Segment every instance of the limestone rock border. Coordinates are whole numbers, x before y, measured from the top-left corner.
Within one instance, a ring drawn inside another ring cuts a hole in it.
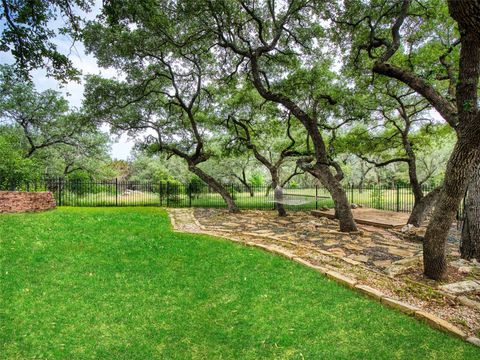
[[[308,261],[296,256],[286,255],[285,253],[266,245],[249,242],[248,246],[256,247],[275,254],[284,256],[296,262],[313,269],[319,272],[342,285],[361,293],[389,307],[397,310],[407,315],[412,316],[426,323],[432,327],[460,338],[474,345],[480,347],[480,338],[469,336],[455,325],[430,313],[424,311],[407,303],[393,299],[384,294],[380,291],[366,285],[357,284],[357,280],[335,271],[324,268],[313,264]]]

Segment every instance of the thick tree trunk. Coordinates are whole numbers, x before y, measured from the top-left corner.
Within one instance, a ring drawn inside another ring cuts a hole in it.
[[[340,225],[340,231],[347,232],[357,231],[357,227],[352,214],[350,205],[345,191],[341,184],[332,174],[328,166],[324,165],[318,165],[314,168],[309,168],[307,171],[320,180],[323,186],[325,186],[331,195],[335,205],[335,214],[339,221]]]
[[[415,201],[414,206],[407,223],[417,227],[421,226],[426,216],[431,210],[435,204],[440,194],[441,187],[437,187],[424,196],[418,201]]]
[[[275,190],[279,183],[278,169],[273,168],[269,168],[272,178],[272,188]],[[277,209],[278,215],[282,217],[287,216],[287,213],[283,204],[281,203],[275,203],[275,208]]]
[[[459,67],[459,76],[456,91],[456,98],[458,117],[458,124],[456,128],[458,139],[447,166],[444,185],[425,236],[424,247],[424,272],[426,276],[435,279],[442,279],[446,273],[446,262],[445,247],[449,230],[473,173],[477,168],[480,161],[480,116],[478,110],[478,85],[480,70],[480,19],[478,15],[480,8],[480,0],[448,0],[449,12],[459,25],[461,44]]]
[[[480,136],[473,131],[473,136],[468,139],[459,139],[453,151],[448,163],[445,176],[445,182],[441,191],[425,235],[423,255],[424,261],[424,272],[427,277],[437,280],[441,279],[445,276],[446,270],[446,260],[445,247],[450,228],[455,218],[460,203],[463,198],[467,186],[471,178],[474,169],[480,161],[480,150],[478,146],[478,139],[474,136]]]
[[[307,131],[314,145],[315,157],[316,162],[313,166],[309,164],[303,167],[297,162],[301,169],[308,172],[320,180],[330,193],[335,203],[335,212],[338,217],[340,225],[340,231],[345,232],[357,231],[357,229],[346,194],[340,183],[342,176],[340,167],[336,167],[337,176],[334,175],[330,167],[335,165],[328,157],[326,145],[319,129],[317,119],[312,117],[303,110],[291,99],[283,94],[272,92],[263,85],[261,73],[258,62],[257,54],[254,55],[250,57],[250,63],[254,85],[261,96],[265,99],[282,105],[287,109],[300,121]],[[335,103],[328,95],[324,98],[331,103]]]
[[[229,192],[222,186],[222,184],[199,168],[193,165],[190,165],[189,168],[190,171],[195,174],[201,179],[210,187],[215,191],[220,194],[227,205],[229,212],[236,213],[240,212],[239,208],[238,208]]]
[[[465,211],[460,247],[461,257],[468,260],[475,259],[480,260],[480,166],[475,170],[470,182],[466,199],[464,213]]]

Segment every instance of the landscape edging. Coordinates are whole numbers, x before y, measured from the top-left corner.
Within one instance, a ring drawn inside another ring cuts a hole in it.
[[[430,313],[398,300],[393,299],[378,290],[366,285],[357,284],[356,280],[350,277],[335,271],[327,269],[311,263],[304,259],[282,249],[282,250],[269,245],[260,244],[253,242],[246,242],[237,240],[222,236],[222,238],[249,246],[259,248],[276,255],[281,256],[313,269],[318,272],[326,276],[330,279],[340,284],[363,294],[379,302],[385,306],[395,309],[409,316],[422,321],[431,327],[440,330],[463,340],[475,346],[480,347],[480,338],[469,336],[453,324]],[[218,236],[206,229],[193,214],[194,220],[196,224],[202,232],[209,235]],[[173,228],[177,227],[172,215],[170,217]]]
[[[379,291],[367,285],[356,285],[356,280],[335,271],[328,270],[313,264],[299,257],[292,257],[291,260],[313,269],[342,285],[361,293],[389,307],[397,310],[409,316],[417,318],[432,327],[460,338],[480,348],[480,338],[469,336],[453,324],[430,313],[426,312],[407,303],[397,300],[391,298]],[[259,248],[280,255],[284,255],[274,249],[251,242],[246,245]],[[348,283],[344,279],[349,279]]]

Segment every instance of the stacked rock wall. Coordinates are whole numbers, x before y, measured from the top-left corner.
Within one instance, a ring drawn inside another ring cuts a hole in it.
[[[51,192],[27,192],[5,191],[0,191],[0,213],[9,213],[20,212],[39,211],[46,210],[55,208],[56,206],[55,200]]]

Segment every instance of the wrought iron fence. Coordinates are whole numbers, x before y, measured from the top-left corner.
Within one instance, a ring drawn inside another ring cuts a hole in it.
[[[33,191],[52,191],[59,206],[154,206],[177,207],[203,207],[222,208],[227,207],[221,196],[205,184],[196,183],[182,184],[178,182],[124,181],[95,181],[53,179],[16,183],[4,183],[0,181],[0,190]],[[350,203],[366,207],[401,212],[409,212],[413,209],[414,199],[411,189],[408,185],[374,185],[362,187],[347,185],[345,189]],[[268,186],[247,186],[239,184],[229,184],[224,185],[240,209],[274,209],[273,190]],[[333,202],[326,188],[319,186],[309,187],[287,187],[284,191],[285,196],[294,199],[303,199],[294,205],[285,205],[288,210],[307,210],[333,207]],[[424,192],[428,193],[434,187],[424,186]]]

